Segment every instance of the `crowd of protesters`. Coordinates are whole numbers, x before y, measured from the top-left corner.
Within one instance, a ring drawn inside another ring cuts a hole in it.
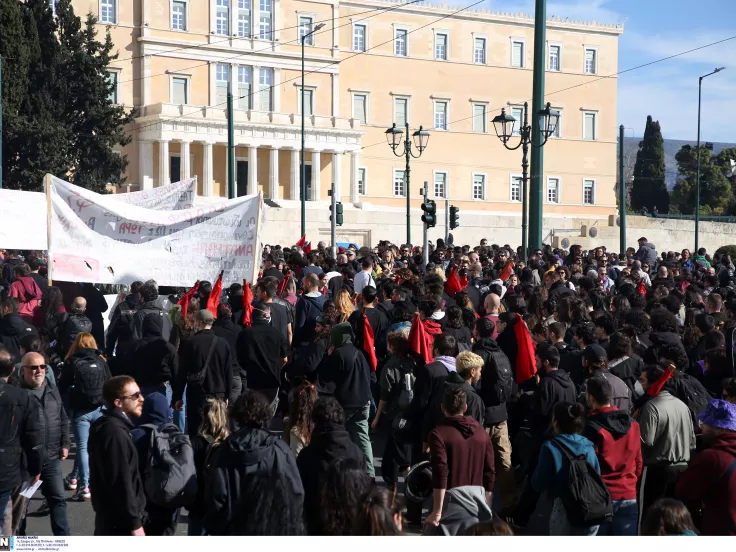
[[[586,251],[576,244],[567,252],[547,246],[523,258],[508,245],[451,246],[438,239],[425,266],[421,248],[381,242],[374,248],[340,248],[335,259],[323,245],[264,246],[258,280],[222,289],[221,280],[197,282],[190,290],[159,287],[155,281],[133,282],[110,310],[107,332],[102,319],[109,306],[95,285],[46,281],[42,253],[5,251],[0,280],[0,457],[0,510],[5,534],[24,534],[27,501],[19,492],[39,479],[54,535],[70,535],[65,490],[75,491],[71,499],[93,503],[96,535],[173,535],[184,512],[188,535],[398,535],[409,530],[430,535],[526,535],[534,515],[543,515],[550,535],[735,535],[736,531],[736,276],[732,259],[726,254],[659,252],[644,237],[621,257],[600,247]],[[73,451],[73,471],[62,474],[62,461]]]

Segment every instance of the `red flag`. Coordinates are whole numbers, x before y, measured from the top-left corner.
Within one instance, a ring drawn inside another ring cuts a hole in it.
[[[514,330],[518,346],[518,350],[516,362],[516,383],[520,384],[530,379],[537,371],[535,351],[535,346],[529,331],[520,315],[516,314],[516,322],[514,325]]]
[[[278,297],[282,297],[284,291],[291,276],[290,274],[286,274],[280,283],[277,291]]]
[[[512,261],[509,261],[504,267],[501,271],[499,278],[501,281],[506,282],[511,276],[513,274],[514,264]]]
[[[224,271],[221,271],[213,287],[207,302],[207,309],[212,313],[215,318],[217,317],[217,308],[219,304],[220,298],[222,291],[222,279]]]
[[[364,311],[362,315],[363,321],[363,350],[367,353],[369,362],[371,369],[375,372],[377,368],[377,358],[375,352],[375,342],[373,330]]]
[[[192,288],[188,291],[182,297],[177,303],[181,307],[182,317],[186,318],[188,311],[189,304],[194,296],[198,290],[200,283],[198,279]]]
[[[637,291],[640,295],[645,296],[646,296],[646,287],[644,281],[642,280],[639,285],[637,289]]]
[[[445,283],[445,292],[452,298],[454,298],[455,293],[461,291],[467,287],[468,283],[467,277],[463,277],[462,279],[458,278],[457,272],[457,266],[453,266],[449,274]]]
[[[243,325],[246,327],[251,327],[252,323],[252,314],[253,308],[252,304],[253,300],[253,295],[249,284],[244,278],[243,283],[243,290],[244,292],[242,297],[244,312]]]
[[[303,252],[306,254],[308,254],[312,251],[311,242],[310,240],[310,242],[306,244],[303,248]]]
[[[327,296],[328,285],[324,285],[322,289],[322,294],[323,296]]]
[[[306,243],[306,234],[305,234],[296,242],[295,246],[297,247],[301,247],[303,248]]]
[[[441,327],[435,322],[431,320],[421,320],[419,312],[415,312],[410,331],[408,340],[410,349],[419,355],[428,363],[433,361],[433,357],[432,353],[433,349],[434,336],[441,333]]]
[[[658,395],[667,381],[673,377],[675,369],[671,364],[663,373],[658,380],[649,387],[646,393],[647,396],[654,397],[658,396]]]

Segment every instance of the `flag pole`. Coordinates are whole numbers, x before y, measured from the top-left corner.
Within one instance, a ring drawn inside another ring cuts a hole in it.
[[[45,177],[45,190],[47,205],[47,252],[48,256],[47,271],[48,285],[51,286],[52,284],[53,257],[52,256],[52,240],[51,236],[52,230],[52,207],[51,188],[52,180],[51,182],[52,175],[47,173]]]
[[[251,285],[254,285],[256,282],[260,265],[260,237],[259,233],[263,206],[263,192],[259,190],[258,197],[259,201],[256,222],[254,248],[254,257],[253,270],[251,278]]]

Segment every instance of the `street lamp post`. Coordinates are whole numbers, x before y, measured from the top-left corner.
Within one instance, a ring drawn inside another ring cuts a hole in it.
[[[697,158],[696,181],[696,195],[695,218],[695,246],[693,254],[696,255],[699,248],[700,196],[700,141],[701,119],[701,104],[702,82],[704,78],[717,73],[725,69],[725,67],[720,67],[709,73],[700,77],[699,78],[698,103],[697,139]]]
[[[300,172],[300,185],[301,207],[301,234],[303,237],[306,233],[306,190],[305,167],[305,94],[304,86],[305,84],[305,43],[306,39],[324,27],[325,23],[320,23],[307,33],[301,37],[301,129]]]
[[[410,157],[419,158],[427,146],[429,136],[429,132],[425,131],[422,126],[409,137],[409,123],[405,122],[405,135],[404,130],[397,128],[395,123],[390,128],[385,131],[387,141],[393,152],[398,157],[405,156],[405,180],[407,231],[407,245],[411,246],[411,226],[410,228],[411,210],[410,179]],[[418,153],[414,153],[412,146],[411,138],[414,138],[414,147]],[[403,138],[403,152],[399,149]]]
[[[527,258],[528,239],[527,230],[528,225],[527,192],[529,179],[528,174],[529,163],[528,158],[529,146],[540,148],[544,146],[550,136],[554,133],[558,123],[559,115],[558,111],[550,109],[550,102],[545,107],[536,113],[538,120],[538,128],[542,131],[543,139],[542,143],[535,143],[532,136],[532,126],[528,122],[528,103],[524,102],[523,123],[519,129],[519,143],[513,147],[509,146],[509,142],[512,137],[516,120],[513,116],[506,114],[505,109],[501,109],[501,113],[492,120],[496,134],[506,148],[512,151],[522,147],[522,257],[525,262]]]

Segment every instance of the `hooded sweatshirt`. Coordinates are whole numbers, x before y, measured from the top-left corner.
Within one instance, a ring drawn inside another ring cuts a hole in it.
[[[585,455],[588,463],[600,474],[600,468],[599,463],[592,443],[584,436],[575,434],[560,434],[553,439],[544,442],[541,449],[537,466],[532,476],[531,483],[533,489],[540,493],[546,490],[551,498],[558,498],[563,494],[568,485],[569,462],[566,456],[554,442],[558,441],[570,451],[574,456]]]
[[[334,326],[331,331],[331,342],[334,349],[332,353],[318,368],[319,384],[321,391],[334,395],[343,408],[357,408],[364,407],[371,398],[370,381],[371,368],[361,351],[354,346],[352,329],[349,323],[342,323]]]
[[[637,483],[641,475],[643,467],[639,425],[626,413],[613,406],[607,406],[589,413],[584,434],[593,444],[598,458],[602,477],[609,490],[612,500],[635,500],[637,496]]]
[[[688,467],[679,477],[675,490],[675,497],[683,502],[694,512],[703,504],[702,535],[736,535],[736,470],[734,470],[726,480],[725,473],[736,459],[736,432],[730,431],[721,435],[712,442],[709,448],[697,455],[690,463]]]
[[[532,430],[536,435],[541,436],[546,432],[550,425],[554,408],[556,404],[563,402],[570,402],[572,403],[576,401],[576,394],[575,385],[567,372],[558,369],[548,373],[541,380],[534,394],[533,410],[532,417]]]
[[[40,305],[40,301],[42,296],[42,291],[34,279],[29,276],[16,278],[11,285],[9,290],[8,297],[13,297],[18,299],[20,304],[19,309],[19,314],[30,322],[35,307]]]
[[[433,489],[449,489],[465,486],[483,486],[488,493],[493,491],[495,479],[494,452],[489,436],[482,426],[474,419],[467,416],[447,416],[429,434],[430,461],[432,469]]]
[[[139,385],[160,385],[164,382],[177,380],[178,374],[178,354],[176,348],[162,337],[163,325],[161,318],[156,316],[149,316],[144,319],[142,327],[142,338],[135,342],[130,352],[124,357],[123,362],[125,373],[133,375]]]
[[[323,308],[327,298],[318,293],[309,293],[301,296],[297,302],[295,312],[294,342],[298,344],[307,343],[312,340],[313,334],[315,328],[316,320],[322,313]]]
[[[444,383],[442,392],[434,396],[432,402],[426,412],[424,418],[422,430],[422,441],[427,442],[429,432],[437,426],[444,419],[444,414],[441,407],[443,396],[445,391],[453,389],[459,389],[465,391],[466,395],[467,409],[464,415],[472,417],[483,427],[485,407],[484,403],[471,384],[464,381],[458,373],[453,371],[448,376]]]

